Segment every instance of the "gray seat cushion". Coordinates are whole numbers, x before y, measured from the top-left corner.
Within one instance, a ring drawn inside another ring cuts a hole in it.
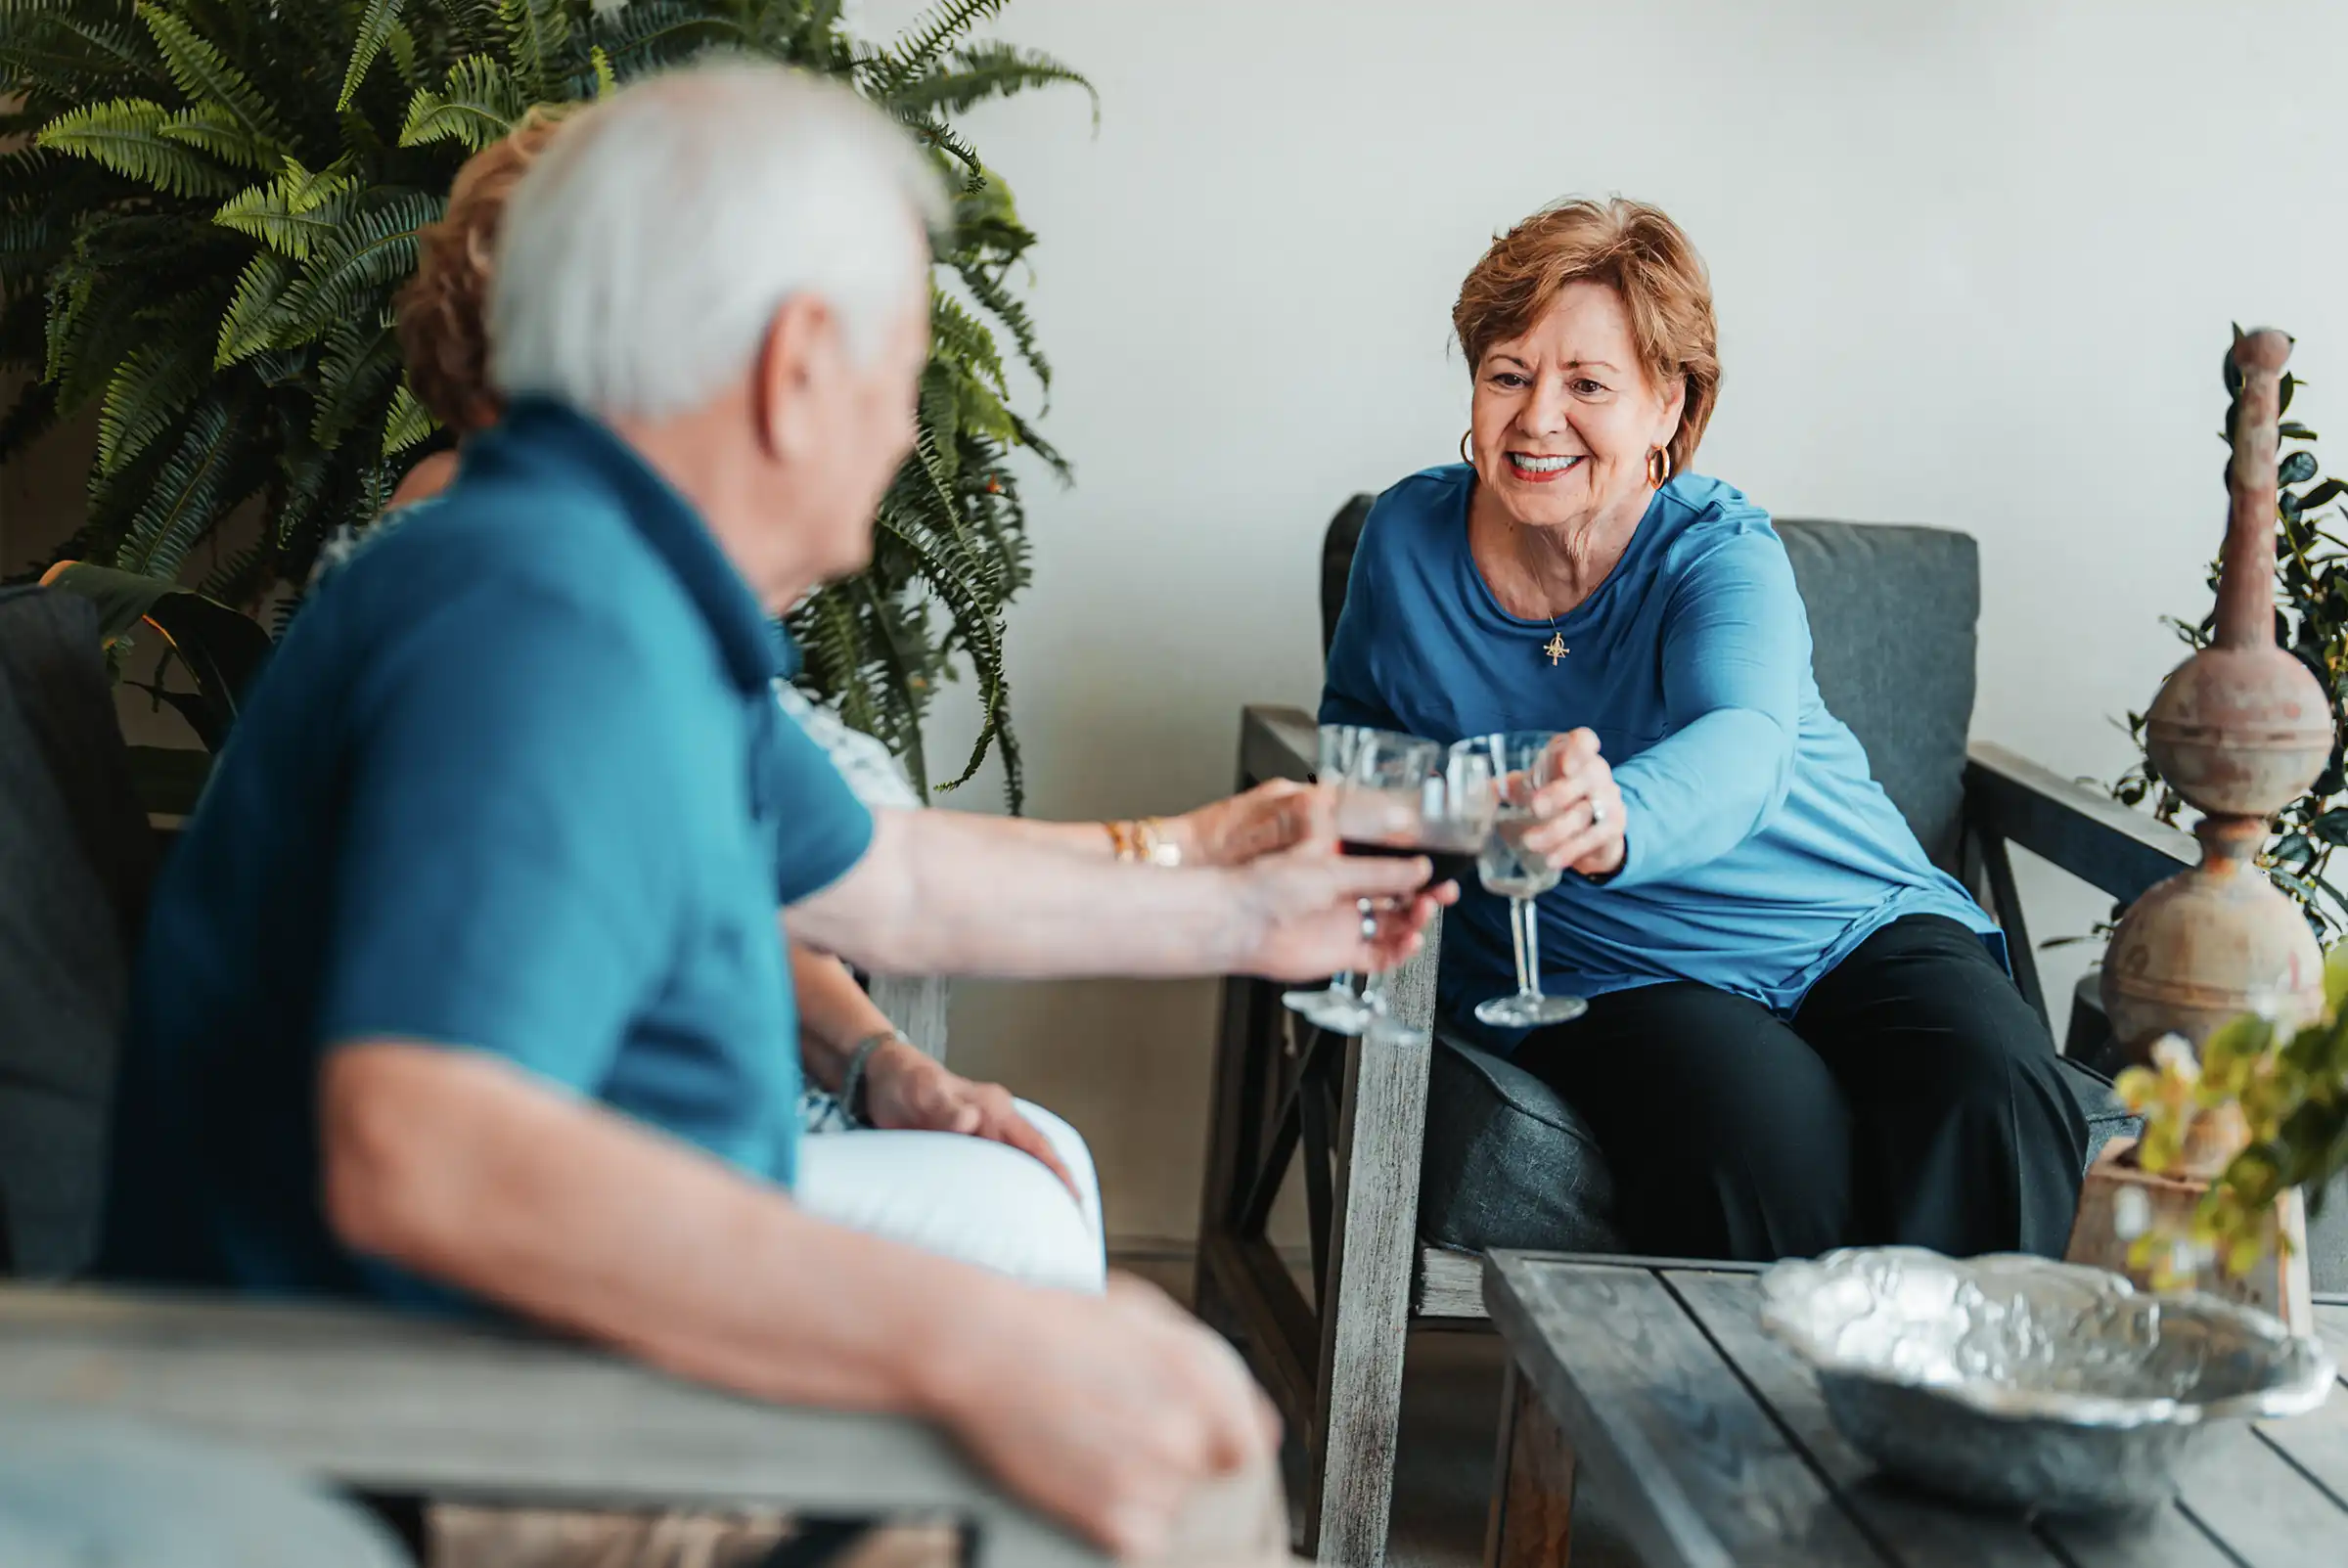
[[[1434,1049],[1420,1200],[1420,1232],[1425,1240],[1472,1252],[1497,1247],[1592,1252],[1627,1250],[1613,1224],[1613,1180],[1586,1123],[1541,1080],[1495,1054],[1444,1038]],[[2091,1126],[2091,1156],[2114,1136],[2133,1136],[2139,1125],[2112,1097],[2105,1081],[2067,1061],[2064,1075]]]

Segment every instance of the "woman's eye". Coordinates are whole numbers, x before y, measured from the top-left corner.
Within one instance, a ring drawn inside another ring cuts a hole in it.
[[[1577,395],[1590,396],[1601,394],[1606,390],[1603,383],[1585,378],[1572,382],[1572,389]]]
[[[1515,373],[1503,372],[1494,374],[1491,380],[1495,385],[1510,389],[1515,389],[1527,384],[1525,378]]]

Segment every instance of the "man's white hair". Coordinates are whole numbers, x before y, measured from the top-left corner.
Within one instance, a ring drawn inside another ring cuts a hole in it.
[[[820,296],[837,312],[853,352],[869,354],[892,320],[907,308],[928,260],[922,229],[944,218],[943,184],[924,155],[893,121],[843,87],[773,65],[732,62],[665,72],[634,84],[569,119],[514,192],[501,225],[487,305],[491,383],[504,395],[550,394],[599,414],[657,419],[702,405],[746,372],[782,303],[802,292]]]

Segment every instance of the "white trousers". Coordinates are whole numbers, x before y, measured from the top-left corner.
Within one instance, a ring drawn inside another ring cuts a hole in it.
[[[806,1211],[828,1221],[1041,1285],[1097,1293],[1106,1287],[1105,1246],[1097,1174],[1082,1135],[1059,1117],[1021,1099],[1016,1107],[1050,1142],[1078,1185],[1080,1200],[1043,1164],[1023,1152],[991,1141],[941,1133],[866,1130],[811,1133],[799,1142],[794,1198]]]

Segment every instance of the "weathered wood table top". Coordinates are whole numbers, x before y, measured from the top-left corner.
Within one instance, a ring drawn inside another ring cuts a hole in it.
[[[1582,1486],[1604,1488],[1607,1515],[1645,1568],[1753,1568],[1766,1563],[1839,1568],[2348,1568],[2348,1387],[2314,1415],[2232,1429],[2193,1463],[2177,1501],[2145,1519],[2095,1522],[2024,1518],[1946,1504],[1885,1479],[1833,1427],[1811,1372],[1759,1328],[1757,1270],[1501,1252],[1487,1263],[1486,1299],[1512,1352],[1518,1411],[1538,1401]],[[2348,1366],[2348,1300],[2320,1298],[2319,1329]],[[1566,1523],[1556,1517],[1541,1521],[1554,1562]],[[1538,1514],[1544,1503],[1536,1489],[1519,1511]]]

